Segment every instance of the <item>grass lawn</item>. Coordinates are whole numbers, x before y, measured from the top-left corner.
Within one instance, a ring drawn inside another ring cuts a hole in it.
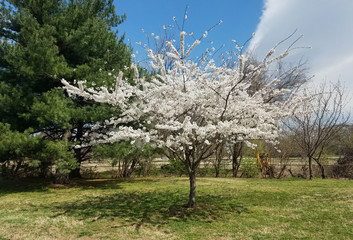
[[[307,180],[291,179],[277,180],[259,179],[197,178],[197,208],[187,209],[181,206],[187,202],[189,182],[187,178],[138,178],[126,180],[79,180],[68,186],[56,185],[35,181],[25,183],[17,181],[0,181],[0,239],[152,239],[348,239],[353,239],[353,180]]]

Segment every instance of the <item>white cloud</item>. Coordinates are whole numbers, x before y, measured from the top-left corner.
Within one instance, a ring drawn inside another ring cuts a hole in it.
[[[296,29],[298,34],[303,34],[304,38],[299,41],[295,46],[311,46],[313,49],[297,49],[292,52],[287,61],[295,62],[302,58],[307,59],[311,74],[315,75],[314,81],[316,83],[325,79],[329,81],[335,81],[339,79],[351,94],[353,94],[353,0],[266,0],[264,7],[263,14],[257,27],[255,38],[250,42],[250,48],[255,49],[255,53],[259,56],[264,56],[268,50],[272,48],[275,44],[288,36]],[[289,40],[282,46],[287,46],[292,42]]]

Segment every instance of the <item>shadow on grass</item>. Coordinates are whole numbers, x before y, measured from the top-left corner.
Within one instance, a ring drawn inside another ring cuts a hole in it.
[[[148,182],[155,182],[159,181],[157,179],[143,178],[128,178],[108,179],[85,179],[81,178],[83,179],[72,179],[70,183],[66,186],[70,187],[74,187],[84,189],[96,189],[94,188],[101,189],[119,189],[121,188],[119,184],[122,183],[126,184],[127,183]]]
[[[51,184],[51,181],[47,179],[4,179],[0,180],[0,196],[13,193],[28,192],[43,192],[47,191]]]
[[[101,189],[121,189],[119,183],[134,183],[139,181],[150,182],[158,180],[145,178],[143,179],[135,179],[131,178],[123,179],[71,179],[69,184],[53,184],[53,179],[33,178],[17,179],[13,179],[0,179],[0,196],[7,194],[25,192],[44,192],[50,189],[64,189],[73,188],[90,189],[94,188]]]
[[[158,226],[166,224],[172,221],[190,221],[207,222],[209,223],[216,219],[224,217],[225,214],[240,214],[249,212],[247,209],[239,204],[233,199],[211,195],[205,195],[199,196],[197,207],[192,209],[185,208],[183,204],[188,200],[185,192],[168,191],[160,192],[139,192],[114,194],[109,196],[101,196],[83,200],[72,203],[67,203],[56,206],[56,210],[63,211],[65,215],[73,216],[83,220],[95,222],[104,219],[112,220],[117,219],[123,220],[124,224],[114,227],[122,227],[127,225],[131,225],[135,226],[137,230],[144,224],[150,224]]]

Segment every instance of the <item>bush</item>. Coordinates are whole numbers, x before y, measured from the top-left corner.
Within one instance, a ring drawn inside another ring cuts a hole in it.
[[[197,170],[197,174],[201,177],[211,176],[213,175],[214,177],[215,170],[213,168],[205,167],[203,168],[198,168]]]
[[[172,175],[179,175],[177,176],[187,175],[187,170],[183,162],[177,159],[169,159],[169,164],[168,164],[161,166],[161,169],[163,174]]]
[[[25,172],[30,169],[29,163],[33,165],[31,162],[35,157],[41,146],[41,140],[37,137],[31,136],[31,129],[21,132],[11,130],[10,125],[6,124],[0,122],[0,164],[1,168],[0,170],[0,174],[4,176],[11,176],[18,175],[20,171]]]
[[[334,177],[339,178],[349,178],[353,179],[353,155],[351,154],[346,154],[343,158],[339,158],[333,168],[333,173]]]
[[[145,173],[146,174],[142,176],[158,176],[160,173],[160,169],[155,166],[151,165],[151,166],[148,171],[149,172]]]
[[[131,142],[125,141],[122,141],[111,144],[99,145],[94,147],[93,152],[94,157],[98,159],[105,159],[109,158],[112,159],[112,166],[118,166],[117,177],[130,177],[136,169],[138,175],[142,175],[144,176],[148,174],[149,170],[153,157],[157,155],[160,150],[151,146],[147,144],[131,144]]]
[[[256,160],[250,159],[245,159],[242,163],[240,167],[241,177],[251,178],[258,177],[258,168]]]

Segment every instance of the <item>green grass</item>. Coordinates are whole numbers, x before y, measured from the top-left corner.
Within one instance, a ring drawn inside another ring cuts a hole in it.
[[[0,182],[0,239],[147,239],[343,239],[353,239],[353,181],[328,179],[324,180],[316,179],[312,181],[295,179],[272,180],[262,179],[197,178],[197,206],[194,210],[184,208],[188,195],[188,178],[139,178],[126,180],[85,180],[77,181],[68,186],[53,185],[48,182],[30,181],[32,182],[4,181]]]

